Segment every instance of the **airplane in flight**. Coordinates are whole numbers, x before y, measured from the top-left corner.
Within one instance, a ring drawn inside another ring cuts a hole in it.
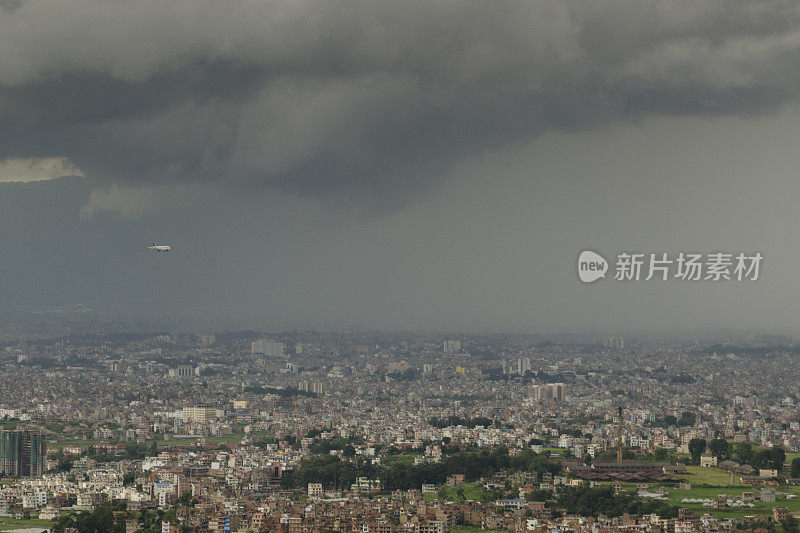
[[[152,246],[148,247],[148,249],[153,250],[157,253],[165,252],[164,253],[171,251],[171,246],[167,245],[157,245],[154,243],[152,243]]]

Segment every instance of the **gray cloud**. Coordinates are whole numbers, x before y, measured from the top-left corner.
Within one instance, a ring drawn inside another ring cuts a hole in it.
[[[526,143],[548,130],[581,130],[619,120],[638,120],[649,115],[742,115],[766,113],[796,99],[800,85],[800,10],[796,2],[650,2],[638,0],[591,2],[501,0],[497,2],[390,0],[223,2],[204,0],[105,2],[78,0],[65,4],[32,0],[5,3],[0,17],[0,158],[65,157],[104,186],[84,214],[116,204],[111,195],[137,188],[202,183],[235,187],[264,187],[315,197],[346,196],[396,206],[437,184],[462,158]]]

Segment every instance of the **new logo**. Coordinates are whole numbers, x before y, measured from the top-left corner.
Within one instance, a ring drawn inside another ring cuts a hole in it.
[[[581,281],[585,283],[590,283],[605,278],[605,274],[608,269],[608,263],[604,257],[593,251],[587,250],[581,252],[578,258],[578,275]]]

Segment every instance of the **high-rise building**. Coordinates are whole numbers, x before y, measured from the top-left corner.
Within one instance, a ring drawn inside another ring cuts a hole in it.
[[[534,385],[531,390],[531,398],[538,403],[551,404],[553,403],[558,404],[565,401],[566,397],[565,385],[562,383],[557,383],[553,384]]]
[[[462,346],[461,341],[457,340],[443,340],[443,352],[446,354],[451,354],[460,353]]]
[[[606,348],[616,349],[620,350],[624,349],[625,343],[623,337],[606,337],[603,342],[603,343]]]
[[[203,348],[207,348],[215,344],[216,340],[215,335],[211,334],[204,335],[199,335],[198,340],[199,345]]]
[[[46,440],[44,434],[40,432],[21,430],[5,430],[0,433],[0,473],[6,476],[23,477],[40,477],[44,470],[44,460],[46,452]]]
[[[273,339],[262,338],[251,342],[251,353],[255,354],[259,354],[272,357],[280,357],[284,355],[285,351],[285,346],[283,342],[272,340]]]
[[[323,382],[316,381],[312,382],[307,380],[302,380],[298,382],[298,390],[306,392],[311,392],[315,394],[320,395],[324,394],[325,387]]]
[[[177,368],[169,369],[168,373],[169,377],[188,377],[192,376],[195,372],[193,367],[189,365],[179,365]]]

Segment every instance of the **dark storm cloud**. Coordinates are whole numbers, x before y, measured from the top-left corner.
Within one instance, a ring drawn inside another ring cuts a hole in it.
[[[348,195],[398,203],[434,184],[459,160],[488,150],[529,141],[545,131],[584,129],[617,120],[634,120],[652,114],[679,115],[761,114],[796,99],[800,85],[800,11],[796,2],[651,2],[631,0],[613,2],[418,0],[400,2],[384,0],[224,2],[200,0],[54,3],[35,1],[2,3],[0,22],[0,157],[66,157],[91,178],[135,186],[204,182],[242,187],[270,187],[309,196]]]

